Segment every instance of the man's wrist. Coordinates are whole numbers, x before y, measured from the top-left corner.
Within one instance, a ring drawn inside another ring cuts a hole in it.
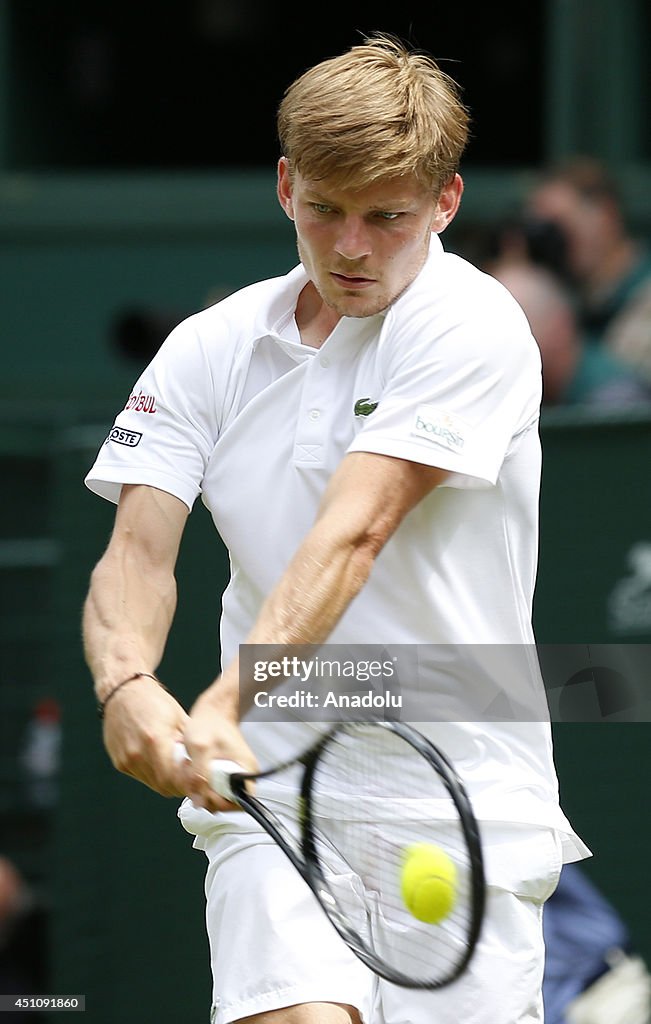
[[[104,693],[103,699],[98,698],[97,707],[97,712],[100,719],[104,718],[107,706],[114,696],[128,684],[142,678],[148,678],[154,681],[167,692],[170,692],[167,688],[158,678],[154,673],[143,671],[137,671],[116,683]]]
[[[217,678],[204,692],[199,699],[203,699],[218,710],[220,714],[234,721],[239,721],[240,715],[240,690],[237,670],[229,669]]]

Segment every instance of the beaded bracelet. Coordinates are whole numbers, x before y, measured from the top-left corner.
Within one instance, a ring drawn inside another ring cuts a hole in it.
[[[99,702],[97,706],[97,712],[100,719],[104,718],[105,711],[106,707],[113,696],[125,685],[130,682],[142,677],[147,677],[152,679],[158,683],[162,688],[169,692],[165,686],[154,674],[147,672],[137,672],[118,683],[111,691],[103,702]]]

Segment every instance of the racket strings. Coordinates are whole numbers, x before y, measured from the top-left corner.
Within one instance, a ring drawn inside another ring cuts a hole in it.
[[[396,973],[418,984],[434,984],[453,975],[465,956],[472,927],[472,876],[470,855],[460,818],[443,778],[427,758],[396,733],[376,727],[351,726],[335,735],[324,747],[314,769],[310,794],[312,832],[323,878],[343,920],[352,924],[368,954]],[[403,868],[411,850],[422,843],[445,853],[454,866],[454,898],[451,910],[435,923],[421,921],[413,912],[431,914],[431,905],[407,907],[402,889]]]

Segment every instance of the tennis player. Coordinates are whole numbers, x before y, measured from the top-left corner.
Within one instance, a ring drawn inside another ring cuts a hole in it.
[[[540,357],[522,311],[501,285],[443,248],[439,237],[455,216],[464,189],[457,169],[467,140],[468,116],[453,83],[428,56],[380,34],[309,70],[289,87],[279,108],[278,200],[295,228],[300,262],[290,273],[245,288],[177,326],[138,382],[87,477],[88,487],[118,504],[114,534],[92,577],[84,618],[85,647],[104,717],[104,742],[115,766],[164,795],[185,795],[181,819],[207,857],[207,917],[214,981],[212,1020],[218,1024],[243,1020],[268,1024],[531,1024],[542,1021],[542,905],[557,883],[561,862],[589,855],[561,811],[547,720],[484,711],[499,693],[497,664],[511,651],[522,651],[518,694],[542,692],[532,649],[531,609],[536,567],[540,456],[538,422],[541,386]],[[449,988],[429,993],[398,990],[372,976],[343,944],[288,861],[254,823],[213,794],[207,783],[210,760],[222,756],[250,768],[272,764],[305,746],[309,724],[240,721],[239,644],[341,644],[415,645],[429,690],[430,723],[419,723],[455,760],[482,823],[489,888],[487,921],[469,971]],[[200,493],[229,551],[233,571],[222,601],[222,673],[198,697],[189,715],[155,677],[176,607],[174,568],[186,518]],[[171,748],[182,738],[193,761],[186,767],[175,766]]]

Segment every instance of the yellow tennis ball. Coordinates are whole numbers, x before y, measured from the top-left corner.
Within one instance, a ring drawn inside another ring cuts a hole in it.
[[[437,924],[450,914],[454,906],[456,898],[456,868],[450,857],[438,846],[426,843],[411,845],[405,850],[400,879],[402,898],[410,913],[420,921],[430,924]]]

